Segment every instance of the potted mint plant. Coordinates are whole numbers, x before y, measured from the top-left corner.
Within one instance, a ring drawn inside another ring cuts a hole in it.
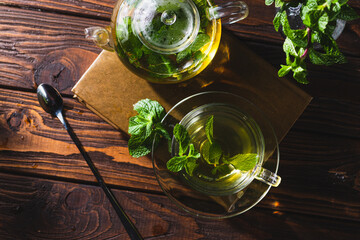
[[[334,38],[334,31],[339,20],[349,21],[357,19],[359,17],[355,11],[347,4],[348,0],[265,0],[265,5],[271,5],[274,3],[278,11],[274,17],[273,24],[276,31],[282,31],[286,38],[283,45],[283,49],[286,55],[286,64],[282,65],[278,73],[281,78],[292,71],[294,79],[301,83],[308,84],[307,76],[306,59],[309,59],[312,64],[323,65],[327,66],[338,63],[345,63],[346,59],[340,51],[338,46]],[[290,8],[298,8],[299,19],[303,22],[294,27],[289,20],[288,12]]]

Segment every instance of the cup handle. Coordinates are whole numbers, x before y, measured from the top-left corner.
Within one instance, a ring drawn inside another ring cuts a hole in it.
[[[242,20],[247,17],[249,13],[249,9],[246,3],[242,1],[233,1],[231,2],[223,3],[207,9],[207,15],[210,20],[218,19],[222,18],[221,19],[222,24],[231,24],[239,21]]]
[[[281,177],[274,173],[266,169],[262,168],[261,168],[258,174],[258,175],[255,176],[255,180],[256,179],[267,184],[271,186],[276,187],[280,184],[281,180]]]
[[[84,30],[86,40],[87,39],[89,39],[93,41],[97,46],[102,48],[102,49],[110,51],[114,51],[114,47],[110,37],[111,35],[110,29],[108,28],[99,27],[95,26],[96,27],[89,27]]]

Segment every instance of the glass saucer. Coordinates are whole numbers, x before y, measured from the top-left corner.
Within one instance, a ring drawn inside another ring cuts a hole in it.
[[[253,180],[247,187],[236,192],[227,195],[215,196],[208,195],[195,190],[185,182],[182,174],[169,171],[166,166],[167,161],[172,157],[169,151],[167,141],[163,140],[154,148],[155,144],[153,144],[152,157],[154,171],[160,186],[169,199],[182,209],[191,214],[200,217],[214,219],[229,218],[244,213],[253,207],[265,197],[271,187],[267,184],[257,180]],[[163,125],[172,136],[174,126],[182,120],[186,114],[199,107],[204,105],[213,103],[230,104],[237,107],[254,119],[260,128],[265,140],[265,146],[264,157],[262,166],[276,174],[278,170],[279,158],[279,151],[277,139],[272,127],[262,112],[253,103],[242,97],[229,93],[212,91],[214,92],[205,92],[196,94],[182,100],[173,107],[167,114],[162,121]]]

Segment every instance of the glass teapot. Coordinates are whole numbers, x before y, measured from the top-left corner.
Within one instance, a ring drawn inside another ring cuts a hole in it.
[[[115,50],[120,59],[126,67],[139,76],[151,82],[162,83],[175,83],[189,79],[201,72],[211,61],[215,55],[220,42],[221,32],[221,24],[231,24],[247,17],[248,13],[248,8],[246,4],[240,1],[223,3],[215,6],[211,0],[118,0],[112,14],[110,26],[106,28],[98,27],[90,27],[85,30],[86,38],[93,40],[99,47],[111,51]]]

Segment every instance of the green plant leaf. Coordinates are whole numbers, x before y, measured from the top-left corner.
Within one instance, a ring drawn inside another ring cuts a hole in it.
[[[161,135],[169,141],[170,137],[166,130],[163,127],[161,123],[162,118],[165,116],[165,110],[158,102],[147,99],[143,99],[134,104],[134,110],[137,111],[138,115],[134,116],[129,119],[129,123],[128,132],[131,136],[128,143],[128,147],[130,155],[134,157],[140,157],[145,155],[151,152],[152,146],[154,140],[157,142]]]
[[[234,170],[234,167],[230,166],[232,165],[227,164],[224,164],[217,166],[212,169],[211,173],[214,175],[218,173],[224,175],[226,175],[230,173]]]
[[[286,38],[283,44],[283,49],[285,53],[288,53],[293,56],[297,57],[298,55],[297,51],[294,44],[293,43],[290,38]]]
[[[307,70],[300,66],[298,67],[293,69],[293,75],[294,79],[298,81],[299,83],[306,84],[308,83],[307,76]]]
[[[174,156],[168,161],[166,165],[168,170],[174,172],[178,172],[182,170],[184,168],[188,161],[187,158],[187,156]]]
[[[188,175],[193,176],[193,174],[195,170],[199,165],[196,160],[197,159],[192,158],[188,160],[185,166],[185,170]]]
[[[338,16],[338,18],[346,21],[350,21],[355,20],[359,18],[359,16],[354,9],[349,6],[350,5],[346,5],[348,4],[342,6],[340,12]]]
[[[147,119],[153,119],[153,121],[161,121],[161,120],[165,115],[165,111],[163,107],[156,101],[155,101],[148,99],[143,99],[134,104],[134,110],[138,112],[139,115]]]
[[[129,154],[134,157],[136,158],[144,156],[150,153],[152,148],[153,138],[154,140],[154,135],[151,136],[146,138],[143,138],[143,136],[137,135],[132,135],[129,140],[128,142],[128,146]]]
[[[215,141],[210,145],[209,150],[209,161],[211,164],[218,165],[221,158],[223,154],[222,148],[221,148],[220,144],[219,144]]]
[[[181,124],[176,124],[173,130],[173,133],[176,140],[179,146],[179,156],[182,156],[187,150],[189,146],[190,142],[190,137],[184,126],[180,125]]]
[[[329,17],[327,13],[325,11],[320,17],[318,21],[318,27],[321,32],[325,32],[327,25],[329,21]]]
[[[231,164],[237,169],[241,171],[249,171],[253,169],[256,165],[259,159],[259,158],[258,154],[252,153],[249,153],[245,154],[238,154],[226,160],[226,162]]]
[[[265,0],[265,4],[268,6],[272,5],[274,2],[274,0]]]
[[[324,65],[328,66],[334,64],[341,64],[346,62],[346,61],[345,57],[341,54],[342,55],[332,55],[321,53],[313,49],[311,49],[309,53],[309,57],[312,63],[315,64],[320,65]]]
[[[281,65],[281,68],[278,72],[278,76],[280,77],[284,77],[286,75],[291,71],[292,67],[287,65]]]
[[[205,127],[205,131],[207,138],[211,145],[213,141],[213,126],[214,116],[212,116],[214,115],[210,116],[207,120]]]
[[[279,28],[281,24],[281,16],[282,12],[280,11],[278,12],[277,12],[273,20],[273,24],[276,31],[279,31]]]

